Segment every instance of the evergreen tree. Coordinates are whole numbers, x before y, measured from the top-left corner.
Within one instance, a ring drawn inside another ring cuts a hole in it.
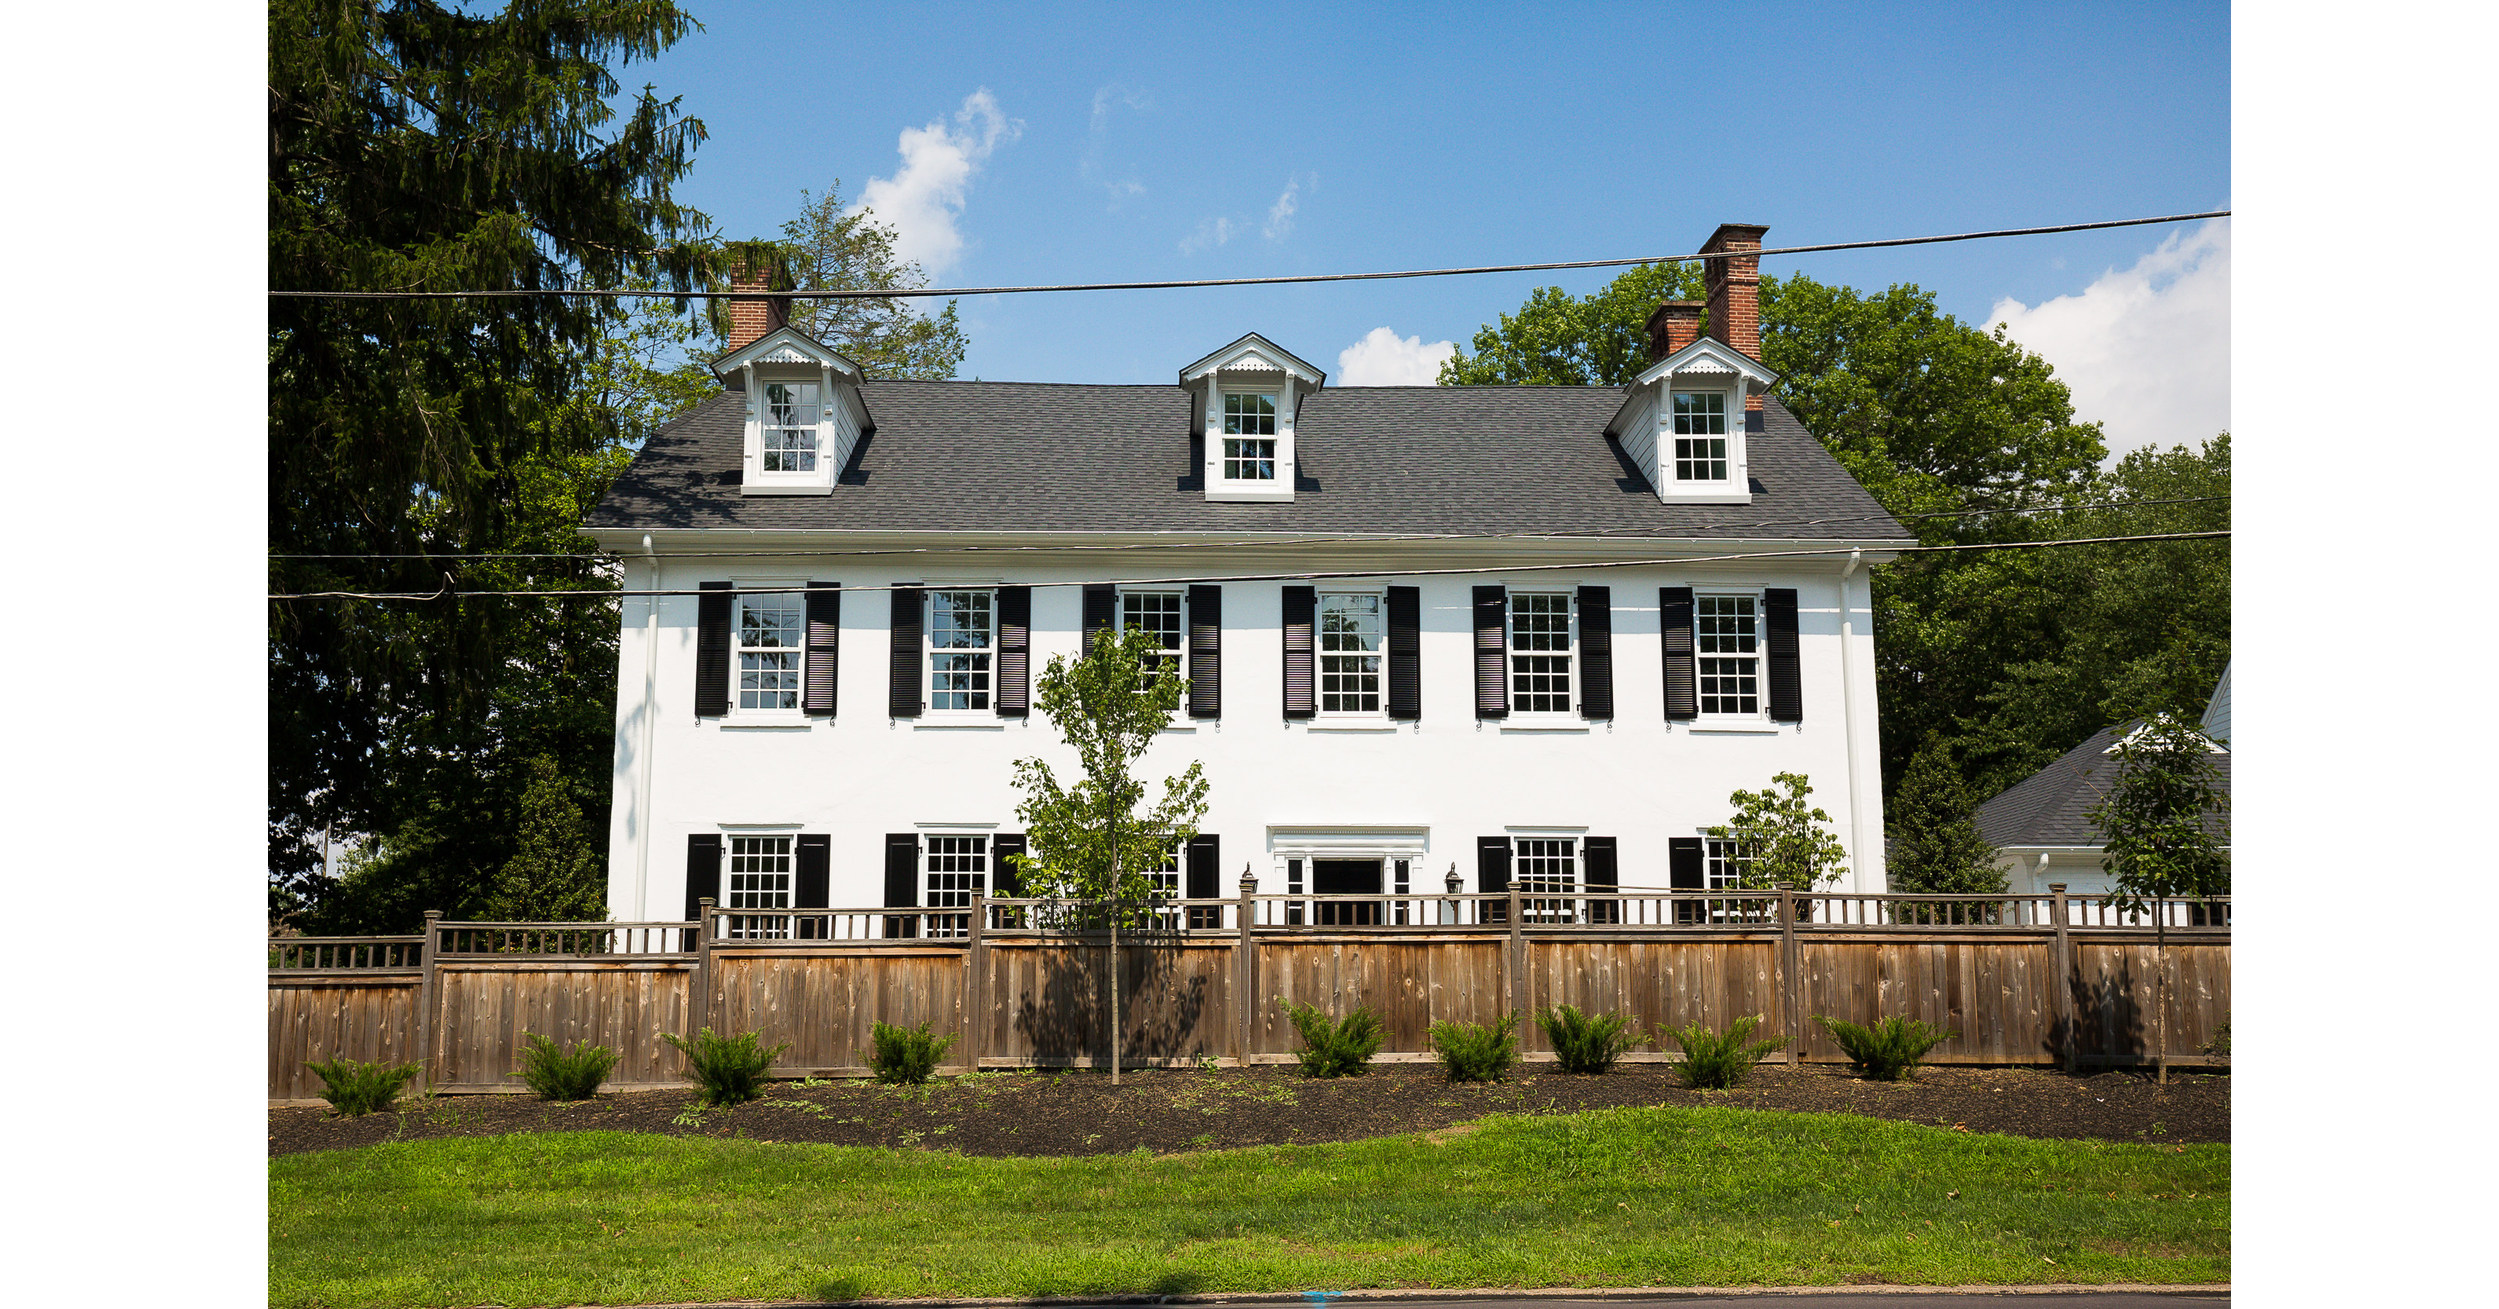
[[[946,379],[953,377],[968,347],[952,300],[933,316],[923,316],[909,299],[792,300],[789,323],[846,355],[878,378]],[[899,258],[894,251],[895,228],[877,223],[873,211],[842,212],[838,178],[820,196],[802,190],[799,214],[783,225],[783,244],[794,289],[805,291],[921,288],[929,281],[919,264]]]
[[[1887,881],[1893,893],[1999,895],[2008,890],[2004,872],[1995,865],[1996,850],[1979,835],[1973,802],[1944,740],[1932,735],[1912,759],[1897,791],[1887,807]]]
[[[2088,815],[2100,833],[2114,889],[2106,902],[2124,911],[2141,911],[2158,899],[2229,895],[2231,862],[2224,848],[2228,803],[2211,760],[2212,744],[2189,718],[2162,709],[2121,734],[2115,753],[2118,772],[2110,790]]]
[[[530,761],[531,779],[522,796],[517,851],[501,870],[486,910],[489,921],[518,922],[605,921],[605,883],[598,855],[587,838],[580,809],[554,759],[543,754]]]

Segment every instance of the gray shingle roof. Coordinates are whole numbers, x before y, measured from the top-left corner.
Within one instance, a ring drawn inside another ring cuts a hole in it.
[[[2086,816],[2105,796],[2116,775],[2116,761],[2108,752],[2122,733],[2136,725],[2132,721],[2107,728],[2018,784],[1978,806],[1976,817],[1980,833],[1990,844],[2000,847],[2095,847],[2103,844],[2101,834]],[[2211,755],[2223,796],[2229,796],[2232,774],[2230,753]],[[2219,826],[2226,839],[2227,817],[2222,815]]]
[[[655,434],[585,524],[594,528],[1060,531],[1603,532],[1634,536],[1908,540],[1908,535],[1774,399],[1751,443],[1752,505],[1663,505],[1604,429],[1625,394],[1607,387],[1400,387],[1327,389],[1305,399],[1297,418],[1300,479],[1294,503],[1206,503],[1185,393],[1175,386],[903,381],[868,381],[861,390],[875,425],[831,496],[746,497],[740,493],[741,410],[728,392],[698,404]],[[1846,519],[1816,526],[1791,520]]]

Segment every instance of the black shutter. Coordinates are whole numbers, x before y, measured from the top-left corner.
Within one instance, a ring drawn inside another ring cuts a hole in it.
[[[1583,870],[1586,889],[1593,893],[1612,893],[1619,887],[1617,838],[1592,836],[1585,839],[1583,850]],[[1591,900],[1588,905],[1588,921],[1595,923],[1617,923],[1621,921],[1619,901],[1607,900],[1599,901]]]
[[[1218,585],[1192,585],[1188,591],[1188,676],[1190,680],[1189,716],[1199,719],[1220,718],[1221,706],[1222,587]]]
[[[1612,631],[1609,586],[1582,586],[1576,591],[1580,642],[1580,712],[1583,717],[1594,720],[1610,720],[1614,715]]]
[[[732,613],[731,581],[698,582],[698,589],[705,593],[698,598],[697,677],[695,708],[698,717],[720,717],[728,714]]]
[[[1388,717],[1397,720],[1418,720],[1420,716],[1419,600],[1420,588],[1412,586],[1389,586],[1386,595],[1386,657],[1388,680]]]
[[[1677,892],[1697,892],[1704,889],[1704,843],[1699,837],[1674,837],[1669,840],[1669,887]],[[1676,922],[1704,921],[1706,915],[1700,902],[1688,902],[1677,905]]]
[[[792,905],[793,909],[821,909],[829,907],[829,834],[798,834],[795,845],[794,878]],[[819,939],[827,935],[828,917],[805,916],[797,919],[795,936],[802,939]]]
[[[1027,586],[1002,586],[997,590],[998,650],[994,704],[998,716],[1020,718],[1029,716],[1029,684],[1031,587]]]
[[[689,835],[684,918],[691,923],[699,919],[701,899],[708,898],[718,901],[723,841],[719,833]],[[690,931],[684,944],[686,951],[697,949],[698,936]]]
[[[837,704],[838,648],[841,602],[839,583],[811,581],[806,599],[806,633],[803,705],[808,716],[834,716]]]
[[[1021,871],[1006,858],[1010,855],[1024,855],[1028,853],[1027,835],[1020,833],[1000,833],[993,837],[991,843],[993,871],[990,884],[997,892],[1009,898],[1022,898],[1025,894]]]
[[[1661,587],[1660,592],[1661,631],[1663,639],[1664,713],[1667,720],[1690,720],[1698,717],[1696,677],[1694,657],[1694,595],[1690,587]]]
[[[1478,585],[1473,588],[1472,606],[1474,637],[1476,715],[1479,719],[1507,717],[1508,712],[1505,641],[1506,589],[1498,585]]]
[[[889,714],[894,717],[918,717],[923,711],[922,641],[923,637],[923,588],[898,584],[892,592],[889,684]]]
[[[885,908],[915,908],[918,902],[919,840],[914,833],[888,834],[885,838]],[[916,915],[886,917],[884,935],[888,938],[914,937],[918,936],[918,919]]]
[[[1511,842],[1506,836],[1485,836],[1478,838],[1478,891],[1486,895],[1505,897],[1501,899],[1486,899],[1480,903],[1478,923],[1507,922],[1506,896],[1509,885]]]
[[[1286,586],[1281,589],[1282,608],[1283,678],[1283,717],[1290,719],[1307,719],[1315,716],[1315,588],[1306,586]]]
[[[1798,613],[1798,592],[1792,588],[1767,588],[1764,593],[1766,628],[1768,698],[1770,719],[1777,722],[1802,722]]]
[[[1201,900],[1222,899],[1220,882],[1220,843],[1218,834],[1201,832],[1190,840],[1186,850],[1184,898]],[[1223,910],[1218,906],[1193,907],[1188,911],[1186,925],[1192,930],[1213,930],[1222,928]]]
[[[1089,655],[1094,647],[1096,634],[1112,628],[1116,621],[1118,599],[1115,586],[1111,584],[1086,584],[1082,594],[1081,640],[1080,655]]]

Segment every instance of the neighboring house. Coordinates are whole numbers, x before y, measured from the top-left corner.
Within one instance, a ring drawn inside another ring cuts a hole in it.
[[[1031,705],[1041,668],[1103,628],[1151,630],[1192,684],[1188,702],[1142,766],[1160,777],[1201,759],[1212,788],[1202,836],[1163,870],[1164,885],[1193,898],[1234,894],[1245,871],[1267,892],[1439,894],[1451,872],[1471,891],[1722,885],[1737,869],[1702,830],[1729,817],[1729,792],[1805,772],[1852,855],[1846,890],[1882,891],[1880,780],[1868,570],[1913,541],[1776,401],[1759,355],[1757,257],[1710,261],[1711,336],[1698,334],[1702,303],[1669,302],[1651,320],[1654,362],[1631,387],[1329,388],[1325,372],[1255,333],[1193,360],[1175,353],[1176,385],[886,381],[774,319],[765,300],[733,300],[734,347],[712,365],[726,388],[654,434],[585,528],[627,563],[623,606],[609,907],[620,920],[677,919],[704,895],[730,907],[953,906],[1011,883],[1000,857],[1022,849],[1011,762],[1040,754],[1069,776],[1075,761]],[[1728,225],[1704,250],[1758,251],[1763,228]]]
[[[2070,896],[2104,897],[2113,887],[2106,865],[2103,836],[2087,816],[2106,796],[2117,775],[2115,744],[2138,724],[2131,721],[2107,728],[2020,783],[1980,805],[1976,814],[1981,837],[1998,849],[1997,865],[2006,872],[2009,890],[2016,895],[2045,895],[2051,882],[2065,882]],[[2229,675],[2227,666],[2202,720],[2202,731],[2215,741],[2212,758],[2223,797],[2230,795],[2231,755],[2226,745],[2229,728]],[[2216,816],[2227,844],[2227,814]]]

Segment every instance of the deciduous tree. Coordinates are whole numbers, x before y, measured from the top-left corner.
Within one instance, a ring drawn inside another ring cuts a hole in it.
[[[1742,886],[1759,890],[1786,885],[1805,891],[1845,877],[1847,851],[1835,833],[1827,829],[1834,820],[1825,811],[1806,802],[1813,789],[1805,774],[1775,773],[1772,786],[1759,791],[1736,791],[1729,796],[1733,814],[1728,823],[1706,829],[1711,837],[1734,842],[1739,852]]]

